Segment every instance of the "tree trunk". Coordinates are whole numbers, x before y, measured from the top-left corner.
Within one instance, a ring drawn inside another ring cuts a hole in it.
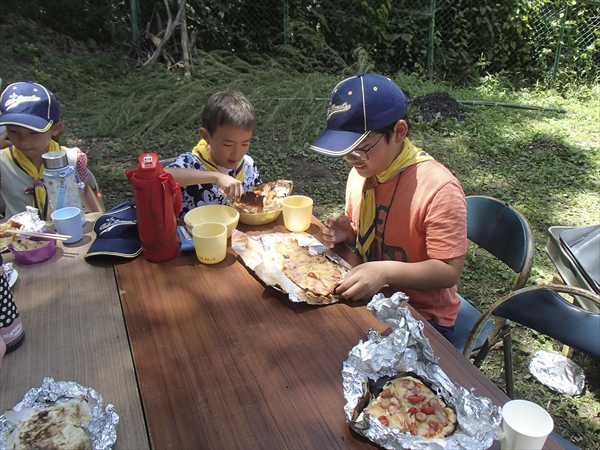
[[[181,32],[181,44],[182,54],[184,66],[184,76],[189,79],[191,78],[191,73],[190,54],[188,42],[187,22],[186,17],[186,13],[184,12],[181,18],[181,22],[180,26]],[[185,10],[186,0],[178,0],[179,8]]]

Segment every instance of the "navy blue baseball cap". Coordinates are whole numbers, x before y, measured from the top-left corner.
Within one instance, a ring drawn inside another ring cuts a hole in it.
[[[94,230],[96,237],[85,256],[86,258],[101,255],[118,256],[128,258],[133,258],[142,253],[142,246],[138,231],[136,210],[134,201],[129,201],[116,206],[99,216],[94,223]]]
[[[371,132],[389,125],[403,118],[407,111],[407,101],[402,91],[390,78],[374,73],[361,73],[341,81],[333,90],[328,105],[326,129],[319,136],[310,147],[312,151],[331,157],[342,157],[352,152],[369,136]]]
[[[57,101],[53,94],[46,88],[38,84],[31,81],[10,84],[2,93],[0,97],[0,125],[13,125],[23,127],[38,132],[47,132],[53,124],[59,121],[59,106]]]

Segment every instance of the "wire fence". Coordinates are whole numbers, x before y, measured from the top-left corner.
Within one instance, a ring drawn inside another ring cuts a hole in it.
[[[487,74],[503,73],[517,79],[556,81],[562,76],[567,78],[575,76],[595,80],[600,76],[600,0],[516,0],[492,3],[486,0],[233,0],[226,2],[215,0],[187,0],[187,25],[192,37],[193,48],[205,51],[257,52],[273,55],[290,55],[300,58],[308,65],[314,62],[329,64],[332,71],[353,65],[361,54],[372,62],[371,69],[386,73],[392,73],[401,70],[444,79],[476,79]],[[134,39],[152,30],[159,35],[165,12],[165,0],[130,0],[132,13],[132,35]]]

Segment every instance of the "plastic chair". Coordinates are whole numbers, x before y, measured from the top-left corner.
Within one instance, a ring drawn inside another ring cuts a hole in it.
[[[480,196],[470,196],[466,198],[467,204],[467,235],[468,239],[498,259],[518,275],[513,291],[524,287],[528,280],[533,262],[535,248],[533,234],[528,221],[520,212],[508,204],[492,197]],[[455,325],[454,332],[448,339],[453,345],[467,357],[471,357],[474,349],[479,351],[473,362],[478,368],[489,349],[499,341],[487,343],[486,339],[494,325],[499,329],[503,329],[505,364],[512,370],[512,359],[509,322],[503,320],[496,323],[486,322],[480,337],[470,350],[465,348],[469,335],[475,324],[481,316],[481,312],[461,296],[461,305]]]
[[[477,321],[468,338],[465,348],[465,352],[472,351],[476,341],[486,322],[491,318],[497,318],[513,321],[557,340],[566,345],[596,358],[600,358],[600,313],[586,310],[565,300],[559,293],[581,296],[600,305],[600,296],[588,290],[571,286],[550,284],[524,288],[517,290],[506,296],[488,308]],[[509,397],[514,398],[514,379],[511,365],[505,367],[507,393]],[[502,328],[491,332],[485,342],[496,342],[504,337]],[[511,343],[505,341],[505,347]]]

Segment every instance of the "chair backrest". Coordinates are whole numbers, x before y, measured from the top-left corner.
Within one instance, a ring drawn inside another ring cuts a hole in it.
[[[493,309],[493,315],[505,318],[537,331],[555,339],[573,348],[600,359],[600,314],[586,310],[568,302],[558,292],[574,292],[569,289],[559,288],[553,285],[528,288],[516,292]],[[585,296],[600,304],[599,297],[590,292]]]
[[[468,239],[493,255],[520,275],[513,289],[519,289],[525,285],[530,274],[535,249],[533,233],[527,219],[517,210],[508,204],[492,197],[480,196],[470,196],[466,198],[467,204],[467,233]]]

